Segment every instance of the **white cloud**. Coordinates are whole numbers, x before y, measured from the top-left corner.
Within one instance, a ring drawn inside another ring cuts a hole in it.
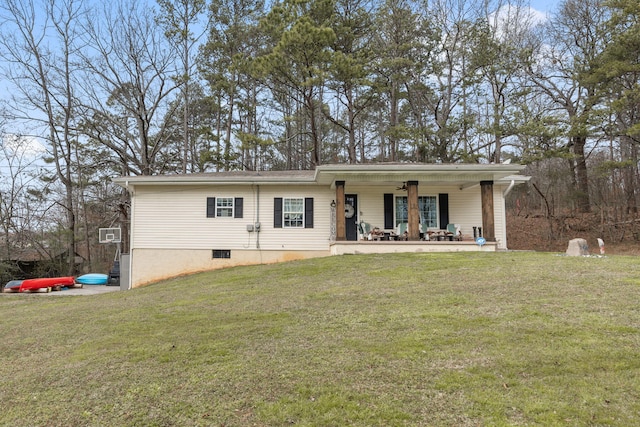
[[[549,19],[548,13],[540,11],[536,9],[530,7],[529,10],[532,23],[535,25],[541,24],[545,22]]]
[[[509,4],[505,4],[496,11],[489,15],[489,23],[493,28],[498,39],[503,39],[511,37],[515,34],[521,34],[548,20],[548,15],[545,13],[530,7],[522,7]]]
[[[9,151],[14,154],[23,155],[34,157],[42,154],[46,152],[45,146],[41,143],[39,138],[31,136],[18,135],[14,134],[5,134],[2,140],[4,149]]]

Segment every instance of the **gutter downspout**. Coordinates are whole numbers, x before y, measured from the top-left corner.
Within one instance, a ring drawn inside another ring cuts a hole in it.
[[[135,197],[134,188],[129,188],[129,180],[125,180],[125,188],[129,195],[130,199],[129,224],[128,230],[129,234],[129,244],[128,253],[129,257],[128,270],[127,277],[128,275],[128,282],[126,285],[126,290],[131,290],[133,281],[133,260],[134,240],[133,242],[134,234],[134,229],[135,223],[134,219],[135,205]],[[120,257],[119,262],[122,267],[121,259]]]
[[[256,224],[260,224],[260,185],[256,185]],[[256,249],[260,250],[260,242],[259,238],[260,234],[260,229],[256,230]],[[254,226],[255,228],[255,223]]]
[[[515,185],[515,181],[513,180],[511,180],[511,182],[509,186],[507,188],[503,193],[503,197],[506,197],[508,195]]]

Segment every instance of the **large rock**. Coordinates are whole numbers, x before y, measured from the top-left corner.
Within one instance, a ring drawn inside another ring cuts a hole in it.
[[[569,241],[568,247],[566,251],[566,255],[571,256],[584,256],[589,255],[588,245],[586,240],[582,238],[577,238]]]

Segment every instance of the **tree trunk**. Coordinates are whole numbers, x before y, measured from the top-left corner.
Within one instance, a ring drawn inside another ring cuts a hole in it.
[[[74,276],[76,272],[75,261],[76,252],[75,237],[75,231],[76,225],[73,198],[73,190],[72,186],[69,186],[66,191],[67,217],[67,254],[68,258],[67,273],[68,276]]]
[[[637,166],[626,166],[623,171],[623,186],[627,217],[631,216],[635,216],[638,210],[636,200],[636,180]],[[635,145],[629,136],[623,136],[620,142],[621,148],[624,158],[623,160],[630,160],[635,165],[637,165],[637,150]]]
[[[222,95],[217,96],[217,100],[216,127],[216,156],[215,171],[220,172],[222,161],[221,157],[222,149],[221,143],[222,129]]]
[[[231,89],[229,96],[228,109],[229,109],[226,126],[225,142],[224,149],[224,163],[225,171],[230,171],[231,145],[231,135],[233,124],[233,118],[235,103],[235,89]],[[234,85],[238,85],[238,78],[234,74]]]
[[[310,89],[305,95],[305,101],[308,112],[310,123],[311,137],[312,143],[311,158],[310,165],[312,169],[321,164],[320,155],[320,139],[316,119],[316,106],[314,100],[313,93],[313,89]]]
[[[355,117],[353,99],[353,87],[349,86],[345,91],[345,95],[347,100],[348,130],[348,163],[353,164],[357,163],[356,141],[355,134]]]
[[[502,110],[501,100],[502,96],[497,82],[493,82],[492,87],[494,100],[493,111],[493,123],[492,127],[495,140],[494,152],[491,161],[497,164],[501,163],[502,137],[502,128],[501,124]]]
[[[577,136],[572,138],[573,142],[572,146],[573,150],[575,166],[576,188],[576,198],[578,211],[584,213],[591,212],[589,190],[589,186],[586,161],[584,149],[586,144],[586,137],[582,136]]]
[[[393,162],[397,160],[397,138],[396,131],[397,133],[398,115],[398,102],[396,83],[392,82],[391,86],[390,95],[390,108],[389,139],[389,161]]]

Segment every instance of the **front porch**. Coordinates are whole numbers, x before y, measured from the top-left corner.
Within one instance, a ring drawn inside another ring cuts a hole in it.
[[[407,253],[416,252],[476,252],[480,251],[491,252],[497,251],[498,247],[497,242],[487,242],[481,246],[472,240],[454,241],[370,241],[361,240],[357,241],[335,241],[330,244],[330,255],[361,254]]]
[[[329,220],[330,236],[330,253],[335,254],[352,253],[470,251],[507,249],[505,215],[505,197],[516,183],[526,182],[528,178],[518,174],[523,166],[506,164],[437,164],[433,165],[415,164],[407,165],[375,164],[371,165],[323,165],[316,168],[316,180],[321,185],[327,185],[333,190]],[[434,240],[433,234],[444,238],[442,234],[465,237],[462,241]],[[361,240],[371,240],[381,234],[385,235],[381,242],[369,242]],[[403,237],[402,241],[385,241],[394,235]],[[475,238],[483,236],[484,246],[476,245]],[[370,233],[375,229],[378,234]]]

